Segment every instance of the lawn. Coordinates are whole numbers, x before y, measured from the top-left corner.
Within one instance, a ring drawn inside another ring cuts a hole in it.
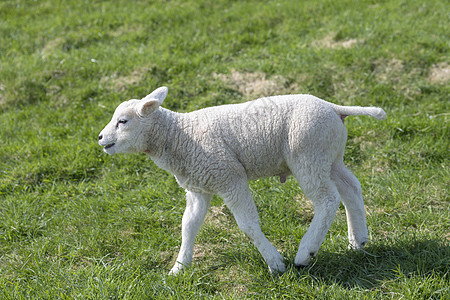
[[[450,24],[448,1],[341,1],[319,0],[241,1],[147,1],[3,0],[0,4],[0,299],[194,299],[212,298],[377,299],[450,299],[450,202],[449,198]],[[181,112],[222,104],[237,103],[263,96],[291,93],[309,93],[338,104],[382,106],[389,116],[383,122],[364,116],[347,118],[348,138],[345,161],[362,183],[371,242],[360,252],[348,249],[346,215],[342,205],[318,254],[310,266],[299,270],[293,264],[299,241],[308,228],[314,210],[292,177],[282,185],[276,177],[253,181],[250,185],[260,213],[262,230],[284,257],[288,270],[284,275],[271,276],[260,254],[240,230],[220,198],[216,198],[197,239],[193,266],[178,276],[168,276],[181,242],[181,220],[185,204],[184,193],[171,175],[157,168],[145,154],[107,156],[96,142],[99,131],[107,124],[116,106],[125,99],[140,98],[163,84],[170,88],[164,107]]]

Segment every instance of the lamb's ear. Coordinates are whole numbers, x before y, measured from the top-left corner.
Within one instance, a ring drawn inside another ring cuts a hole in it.
[[[142,99],[137,106],[136,109],[137,114],[141,117],[146,117],[157,109],[163,102],[166,96],[167,96],[168,88],[163,86],[153,91],[153,92]]]
[[[160,87],[155,90],[150,94],[143,98],[142,100],[148,100],[152,99],[153,100],[157,100],[159,103],[161,105],[166,97],[168,92],[168,88],[164,86],[162,87]]]
[[[138,116],[144,118],[148,117],[151,113],[155,111],[160,105],[159,101],[155,99],[151,99],[147,100],[143,99],[137,105],[135,109]]]

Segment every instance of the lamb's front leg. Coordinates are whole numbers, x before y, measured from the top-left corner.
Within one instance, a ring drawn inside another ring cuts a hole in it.
[[[186,209],[183,215],[182,222],[182,242],[178,256],[175,264],[169,274],[176,274],[186,266],[190,265],[192,261],[194,242],[196,237],[203,222],[211,201],[213,195],[192,192],[188,191],[186,197],[187,202],[186,205]]]
[[[247,181],[243,181],[234,189],[232,191],[228,191],[219,195],[223,197],[225,203],[233,214],[239,227],[251,240],[260,252],[267,264],[271,273],[285,272],[286,270],[282,255],[275,248],[267,239],[262,232],[259,223],[259,218],[256,206],[249,190]]]

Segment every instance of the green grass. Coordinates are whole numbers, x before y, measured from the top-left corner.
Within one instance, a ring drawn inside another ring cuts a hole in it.
[[[449,299],[450,240],[449,191],[449,33],[448,2],[444,1],[226,1],[0,1],[0,299],[115,299],[258,298],[337,299]],[[286,93],[310,93],[336,103],[348,105],[378,105],[386,110],[389,119],[380,121],[365,117],[348,118],[349,137],[345,160],[361,182],[366,204],[371,242],[362,253],[347,249],[345,212],[342,206],[318,255],[309,267],[296,271],[293,262],[299,242],[309,225],[314,212],[293,178],[281,185],[275,178],[253,181],[251,187],[260,212],[263,231],[285,257],[288,271],[280,276],[271,276],[257,250],[240,231],[220,198],[214,198],[212,210],[198,236],[193,267],[176,277],[166,276],[176,257],[181,240],[181,219],[185,204],[184,195],[172,176],[160,170],[144,155],[107,156],[97,144],[97,136],[120,101],[142,97],[162,84],[170,87],[165,106],[176,111],[190,111],[207,106],[241,102],[263,95]]]

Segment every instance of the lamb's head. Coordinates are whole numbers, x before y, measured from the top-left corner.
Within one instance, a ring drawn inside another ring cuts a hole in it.
[[[123,102],[116,109],[111,120],[99,134],[99,144],[104,147],[104,151],[109,154],[124,153],[130,153],[143,151],[144,142],[140,138],[155,111],[159,109],[167,94],[167,87],[160,87],[147,96],[140,100],[135,99]]]

